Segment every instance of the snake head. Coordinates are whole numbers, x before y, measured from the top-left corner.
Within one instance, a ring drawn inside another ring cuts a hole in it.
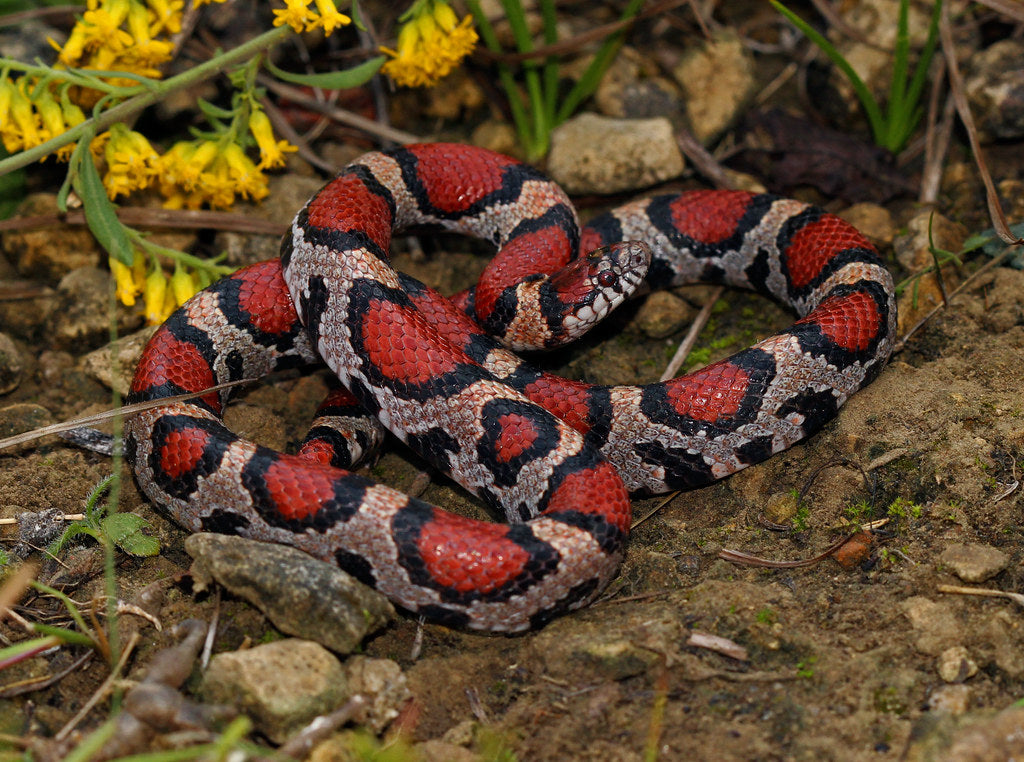
[[[627,299],[639,292],[651,262],[652,252],[648,244],[641,241],[626,241],[598,248],[575,260],[549,278],[545,290],[548,299],[560,305],[557,330],[551,327],[558,340],[547,346],[556,346],[578,338],[603,319]],[[553,316],[549,314],[549,326]]]

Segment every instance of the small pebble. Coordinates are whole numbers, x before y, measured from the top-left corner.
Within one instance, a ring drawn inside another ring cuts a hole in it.
[[[203,679],[202,692],[209,701],[236,706],[250,717],[259,731],[276,743],[282,743],[316,717],[338,709],[352,694],[344,669],[338,659],[323,647],[310,641],[288,639],[260,645],[250,649],[218,654],[213,657]]]
[[[23,376],[24,362],[20,352],[11,337],[4,333],[0,333],[0,395],[8,394],[16,389],[20,384]]]
[[[948,683],[960,683],[978,673],[978,665],[970,658],[968,650],[963,646],[954,646],[943,651],[938,658],[937,669],[941,678]]]
[[[928,698],[928,709],[933,712],[945,713],[954,716],[962,715],[969,709],[971,689],[965,685],[944,685],[936,688]]]
[[[963,581],[971,583],[978,583],[986,581],[1003,571],[1009,564],[1009,556],[996,548],[987,545],[972,543],[950,545],[941,555],[939,560],[943,565],[948,566],[953,573]]]

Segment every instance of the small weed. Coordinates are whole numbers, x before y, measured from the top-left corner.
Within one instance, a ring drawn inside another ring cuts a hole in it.
[[[883,686],[874,691],[874,707],[878,712],[888,714],[902,714],[907,711],[907,703],[900,695],[898,690],[892,686]]]
[[[873,509],[869,501],[865,499],[861,499],[852,504],[848,505],[844,508],[844,514],[849,521],[854,524],[862,524],[866,522],[871,514]]]
[[[756,613],[755,618],[758,623],[768,625],[774,624],[777,618],[775,612],[768,608],[763,608]]]
[[[534,36],[530,29],[525,4],[519,0],[500,0],[518,53],[525,56],[520,72],[525,88],[521,87],[508,63],[497,63],[499,81],[507,99],[516,131],[531,161],[542,157],[548,152],[551,131],[569,118],[596,89],[604,73],[622,45],[624,34],[620,31],[612,34],[604,40],[585,71],[567,93],[560,92],[562,81],[558,58],[554,55],[531,57],[535,50]],[[467,4],[477,24],[481,38],[488,49],[499,56],[505,54],[489,16],[483,11],[479,0],[468,0]],[[555,3],[551,0],[538,2],[543,44],[549,47],[558,43],[559,28]],[[629,0],[619,17],[619,21],[628,21],[639,12],[643,4],[642,0]]]
[[[921,517],[924,507],[906,498],[898,497],[890,505],[887,511],[888,517],[899,524],[917,520]]]
[[[796,668],[796,674],[799,679],[813,679],[814,675],[814,665],[817,660],[817,656],[812,655],[798,662]]]
[[[145,557],[154,556],[159,552],[159,543],[157,539],[143,533],[142,529],[150,527],[148,522],[137,514],[113,511],[114,501],[110,501],[100,504],[100,498],[104,496],[115,477],[111,475],[100,481],[87,499],[84,518],[70,523],[60,537],[49,546],[48,551],[55,556],[73,538],[82,534],[90,536],[103,546],[111,544],[132,555]]]
[[[792,526],[796,532],[803,532],[808,530],[810,526],[810,506],[800,498],[799,491],[794,487],[790,492],[797,504],[796,511],[792,519]]]
[[[909,72],[910,46],[908,28],[909,0],[900,0],[897,34],[892,64],[889,94],[884,110],[868,87],[841,53],[821,34],[777,0],[770,0],[772,5],[823,51],[850,82],[868,118],[875,143],[896,154],[906,145],[924,112],[919,102],[937,42],[942,1],[937,0],[934,4],[926,42],[912,76],[908,79]]]

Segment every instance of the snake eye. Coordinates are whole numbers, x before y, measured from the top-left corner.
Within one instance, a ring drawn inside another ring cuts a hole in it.
[[[597,277],[597,281],[600,286],[604,288],[609,288],[615,286],[618,282],[618,277],[612,270],[602,270]]]

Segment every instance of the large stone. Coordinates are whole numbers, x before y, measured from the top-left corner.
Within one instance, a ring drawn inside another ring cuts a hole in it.
[[[349,653],[358,647],[365,636],[385,625],[394,615],[394,609],[386,598],[333,565],[316,559],[294,548],[216,534],[196,534],[186,540],[185,549],[195,560],[191,571],[200,589],[212,579],[259,608],[280,631],[320,643],[338,653]]]
[[[553,132],[547,170],[550,175],[570,193],[583,194],[606,194],[642,188],[677,177],[684,169],[684,160],[675,140],[671,123],[665,118],[639,119],[620,119],[600,116],[592,113],[583,113],[565,123]]]

